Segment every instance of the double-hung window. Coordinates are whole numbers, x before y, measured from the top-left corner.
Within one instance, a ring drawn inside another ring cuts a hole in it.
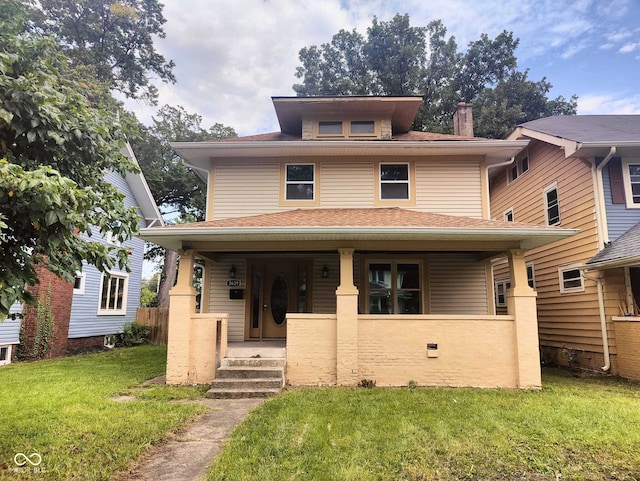
[[[286,164],[285,169],[285,200],[303,201],[308,200],[312,201],[315,200],[315,164]]]
[[[127,290],[128,286],[129,275],[122,273],[107,273],[102,275],[101,284],[101,288],[100,303],[98,309],[98,315],[126,315]]]
[[[625,183],[625,195],[627,203],[627,207],[632,208],[640,208],[640,162],[634,161],[630,162],[624,159],[623,166],[623,176]]]
[[[377,261],[368,263],[368,314],[422,314],[421,273],[421,265],[419,261],[403,260],[401,261]]]
[[[525,155],[519,158],[513,163],[511,167],[507,172],[507,179],[508,183],[509,183],[515,180],[521,175],[525,173],[529,170],[529,159],[527,153]]]
[[[380,200],[410,200],[410,173],[409,164],[406,163],[380,164]]]
[[[544,197],[546,217],[547,225],[551,226],[560,224],[561,221],[560,216],[560,210],[557,185],[553,184],[544,190]]]
[[[506,307],[507,303],[506,302],[506,295],[507,291],[511,285],[508,280],[497,280],[495,283],[496,307]]]

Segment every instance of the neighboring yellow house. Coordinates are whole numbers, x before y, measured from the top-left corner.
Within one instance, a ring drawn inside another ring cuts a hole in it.
[[[526,257],[529,280],[537,292],[539,332],[543,361],[611,373],[640,380],[640,198],[640,116],[636,115],[553,116],[528,122],[516,128],[508,140],[530,140],[528,148],[515,157],[514,162],[492,172],[490,188],[492,218],[580,229],[579,235],[528,251]],[[494,267],[497,311],[504,309],[504,290],[511,280],[505,264],[496,263]]]
[[[205,222],[142,230],[144,239],[181,252],[178,282],[171,294],[167,378],[168,383],[211,383],[228,341],[251,342],[267,339],[286,339],[286,380],[291,385],[354,385],[366,378],[380,385],[401,386],[413,381],[419,385],[540,388],[540,376],[535,293],[527,284],[524,251],[576,234],[577,230],[489,220],[488,173],[525,149],[529,141],[473,138],[470,106],[460,104],[455,123],[465,136],[410,131],[421,97],[273,97],[281,132],[218,141],[171,144],[177,153],[208,180],[208,208]],[[502,254],[510,260],[511,287],[505,294],[506,314],[494,314],[490,260]],[[204,313],[195,314],[195,292],[190,281],[195,257],[205,260]]]

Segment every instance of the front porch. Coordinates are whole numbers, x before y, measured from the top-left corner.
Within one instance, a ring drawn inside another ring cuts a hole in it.
[[[508,315],[495,315],[492,311],[492,293],[484,267],[486,260],[466,254],[424,255],[424,285],[419,292],[423,296],[421,314],[369,314],[372,302],[379,308],[378,290],[372,295],[366,279],[371,280],[372,272],[359,266],[368,264],[355,260],[355,248],[342,248],[337,251],[336,261],[331,267],[337,286],[332,288],[334,302],[332,312],[316,312],[309,302],[310,312],[286,312],[286,340],[249,341],[250,319],[242,319],[239,325],[244,327],[245,337],[229,342],[230,312],[184,315],[195,310],[195,290],[190,283],[196,251],[182,251],[178,282],[171,294],[167,382],[175,384],[187,383],[208,384],[218,377],[218,368],[233,358],[271,358],[276,352],[286,357],[286,383],[293,385],[355,385],[363,379],[371,379],[381,386],[403,386],[412,381],[420,385],[522,388],[540,388],[540,378],[535,293],[528,287],[523,252],[515,249],[507,251],[514,281],[507,295]],[[444,256],[448,262],[457,255],[459,266],[453,273],[468,272],[467,292],[460,288],[444,299],[446,291],[433,280],[448,286],[461,283],[454,275],[443,279],[437,268]],[[483,282],[485,304],[470,315],[468,303],[472,302],[473,269]],[[235,262],[237,279],[245,280],[251,275],[237,257],[221,258],[217,259],[223,271],[229,269],[229,262]],[[205,292],[217,292],[215,285],[223,281],[215,276],[215,270],[210,267]],[[250,294],[247,299],[227,300],[242,308],[235,310],[251,316]],[[311,276],[324,278],[324,267]],[[211,298],[208,307],[217,303]],[[430,299],[438,292],[439,299]]]

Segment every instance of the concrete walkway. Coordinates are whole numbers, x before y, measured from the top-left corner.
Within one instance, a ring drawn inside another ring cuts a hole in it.
[[[127,471],[118,473],[111,481],[192,481],[202,479],[208,468],[220,451],[224,441],[228,438],[232,431],[246,416],[253,409],[262,403],[265,399],[234,399],[224,400],[204,399],[198,401],[211,409],[199,416],[181,432],[166,443],[153,447],[139,459],[133,468]]]

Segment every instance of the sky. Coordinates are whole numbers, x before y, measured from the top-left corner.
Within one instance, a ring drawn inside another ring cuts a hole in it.
[[[328,42],[340,29],[355,30],[364,35],[374,16],[381,21],[389,21],[396,13],[409,14],[412,26],[425,26],[432,20],[440,19],[461,50],[485,33],[492,39],[504,30],[510,31],[521,41],[516,51],[519,70],[529,69],[529,79],[536,81],[544,77],[553,85],[549,98],[578,96],[578,114],[640,114],[640,0],[409,0],[395,1],[373,0],[160,0],[164,7],[166,38],[155,40],[156,49],[168,59],[175,62],[176,84],[155,83],[159,90],[159,105],[182,105],[188,112],[201,114],[204,129],[218,122],[234,128],[240,136],[277,131],[279,128],[271,100],[271,96],[294,96],[295,70],[300,64],[298,53],[301,48]],[[147,125],[158,108],[129,100],[125,104]]]

